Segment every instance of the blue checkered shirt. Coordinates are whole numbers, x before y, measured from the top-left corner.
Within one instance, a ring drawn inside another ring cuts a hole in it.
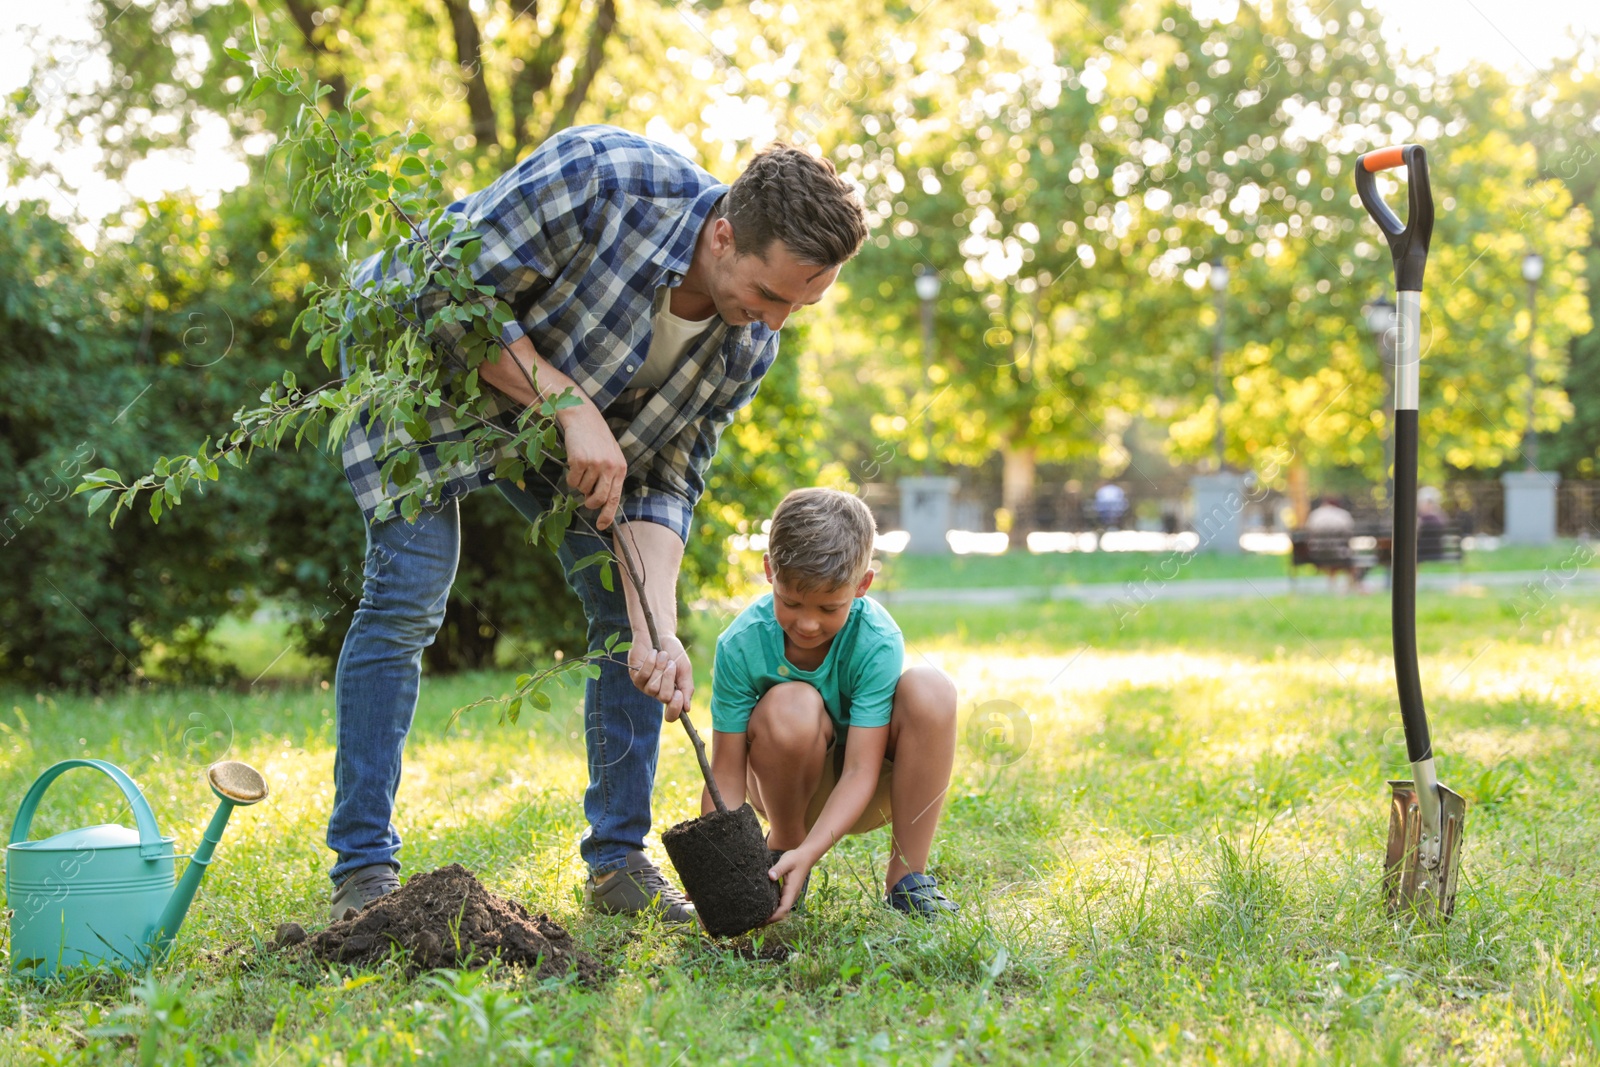
[[[629,389],[649,350],[654,299],[659,286],[677,286],[691,263],[699,232],[727,187],[673,148],[611,126],[574,127],[556,134],[494,183],[445,209],[457,217],[455,243],[470,230],[481,236],[482,250],[468,268],[478,284],[490,284],[515,315],[501,333],[506,344],[526,335],[542,358],[571,378],[607,418],[628,465],[621,510],[628,519],[666,525],[684,539],[722,432],[752,399],[778,351],[778,334],[760,322],[732,328],[719,317],[694,341],[659,389]],[[364,416],[348,435],[343,451],[344,470],[368,522],[389,493],[379,476],[382,463],[397,447],[416,451],[424,483],[444,482],[444,496],[457,496],[490,483],[503,452],[444,468],[431,443],[418,445],[398,426],[389,431]],[[384,265],[380,253],[357,264],[350,277],[354,286],[409,273],[403,264]],[[459,441],[471,425],[440,408],[429,419],[432,442]],[[451,298],[444,289],[432,286],[416,296],[416,311],[428,319]],[[449,353],[466,331],[451,322],[433,329],[434,350]],[[521,406],[486,388],[484,414],[502,418]]]

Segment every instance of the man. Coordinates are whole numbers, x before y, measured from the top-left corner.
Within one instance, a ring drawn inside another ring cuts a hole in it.
[[[516,315],[501,334],[508,348],[479,366],[479,377],[496,391],[496,416],[572,389],[580,403],[555,415],[568,454],[564,488],[582,497],[590,523],[574,523],[558,556],[585,608],[591,651],[615,633],[632,644],[626,665],[608,657],[584,694],[589,775],[581,853],[590,869],[585,895],[599,910],[689,921],[693,910],[643,854],[663,711],[687,709],[694,688],[690,660],[677,636],[676,583],[692,514],[722,431],[751,399],[777,354],[778,332],[794,309],[818,302],[866,237],[865,213],[830,164],[781,144],[758,154],[730,188],[668,146],[611,127],[589,125],[557,134],[487,188],[447,208],[481,236],[482,250],[470,267],[477,283],[491,285]],[[521,486],[494,480],[494,458],[442,471],[429,446],[416,447],[424,478],[444,482],[444,501],[412,522],[375,516],[387,494],[378,470],[389,443],[380,422],[354,427],[344,449],[344,468],[369,524],[364,590],[337,666],[336,796],[326,842],[337,853],[331,914],[336,919],[397,887],[399,837],[390,820],[420,680],[422,651],[441,625],[459,554],[458,497],[491,483],[532,521],[564,487],[531,469]],[[611,545],[612,532],[627,539],[663,647],[653,649],[639,596],[625,579],[606,591],[595,565],[575,573],[573,563]],[[444,412],[430,423],[431,442],[461,439],[462,428]],[[351,280],[359,287],[386,272],[376,255],[358,266]],[[430,315],[449,299],[435,287],[416,296],[418,314]],[[447,341],[461,337],[459,325],[434,331]]]

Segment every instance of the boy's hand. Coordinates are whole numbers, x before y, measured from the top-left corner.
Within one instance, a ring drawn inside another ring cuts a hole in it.
[[[769,871],[769,878],[775,881],[781,881],[781,895],[779,905],[769,919],[768,924],[780,921],[789,914],[816,860],[807,853],[802,846],[785,852]]]
[[[688,654],[676,636],[663,637],[663,649],[657,650],[650,648],[647,640],[640,642],[638,633],[629,652],[629,670],[631,678],[637,688],[665,705],[665,718],[667,722],[675,722],[681,713],[689,707],[694,689],[693,671]]]

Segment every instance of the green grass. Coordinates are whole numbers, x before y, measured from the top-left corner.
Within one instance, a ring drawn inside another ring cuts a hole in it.
[[[1286,561],[1282,556],[1255,554],[1232,555],[1198,554],[1188,557],[1167,553],[1133,552],[1053,553],[1035,555],[1018,551],[998,556],[885,556],[878,580],[889,589],[1023,587],[1137,581],[1155,574],[1174,574],[1179,579],[1280,578],[1286,574]],[[1537,571],[1547,566],[1558,567],[1572,556],[1577,542],[1566,542],[1548,547],[1517,546],[1467,552],[1465,566],[1469,572],[1514,571]],[[1448,568],[1449,564],[1425,565],[1424,570]]]
[[[331,693],[312,683],[261,684],[243,692],[131,691],[99,697],[0,692],[0,794],[14,801],[50,761],[83,753],[114,759],[137,777],[181,851],[191,847],[212,807],[199,767],[224,750],[263,769],[274,793],[262,806],[237,811],[171,960],[150,983],[86,979],[42,989],[10,980],[0,990],[1,1062],[167,1063],[715,1063],[744,1057],[778,1063],[1588,1063],[1600,1060],[1600,958],[1594,911],[1600,825],[1600,601],[1564,596],[1528,618],[1504,598],[1423,595],[1422,662],[1442,777],[1470,801],[1459,912],[1442,930],[1388,917],[1377,902],[1389,778],[1406,772],[1387,656],[1387,608],[1383,598],[1157,603],[1130,617],[1076,604],[901,611],[911,659],[947,669],[962,690],[962,744],[932,868],[966,908],[952,923],[912,924],[876,905],[886,834],[846,840],[817,870],[807,915],[787,925],[796,953],[783,963],[750,961],[697,937],[583,911],[577,844],[584,770],[575,696],[513,728],[476,712],[451,725],[450,709],[507,686],[499,673],[426,681],[397,812],[409,871],[461,860],[492,886],[565,923],[586,946],[613,954],[620,972],[600,989],[531,981],[514,972],[407,982],[396,968],[300,973],[253,951],[281,920],[316,921],[329,891],[323,829],[332,798]],[[119,817],[104,785],[77,771],[50,793],[35,834]],[[655,800],[658,828],[689,815],[697,776],[681,733],[666,732]]]

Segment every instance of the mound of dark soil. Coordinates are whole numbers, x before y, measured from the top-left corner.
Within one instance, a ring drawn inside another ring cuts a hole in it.
[[[567,931],[543,914],[532,916],[519,904],[490,893],[468,870],[457,863],[410,877],[400,889],[383,896],[352,917],[334,923],[305,940],[305,950],[319,960],[359,965],[377,963],[397,948],[405,951],[412,973],[439,968],[479,967],[495,958],[527,968],[541,978],[561,977],[574,970],[585,985],[598,980],[606,971],[599,961],[576,947]],[[275,940],[287,946],[296,940],[281,934]]]

